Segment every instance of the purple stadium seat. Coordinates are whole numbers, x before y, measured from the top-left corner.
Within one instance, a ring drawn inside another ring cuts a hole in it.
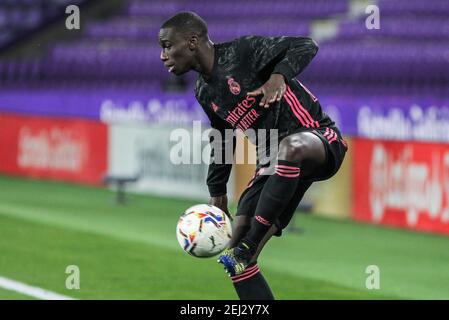
[[[449,0],[379,0],[378,4],[382,13],[380,30],[366,30],[364,19],[348,20],[343,17],[349,10],[349,0],[307,0],[297,1],[253,0],[245,1],[235,0],[221,1],[199,0],[192,1],[182,0],[129,0],[122,12],[109,19],[88,23],[84,28],[81,38],[69,43],[56,43],[41,60],[25,61],[0,61],[1,81],[26,81],[55,86],[87,85],[115,87],[125,85],[151,87],[159,87],[161,82],[171,77],[160,61],[160,49],[157,43],[157,36],[161,23],[174,13],[183,10],[192,10],[203,16],[207,21],[211,38],[215,42],[229,41],[240,36],[252,34],[271,36],[279,35],[302,36],[310,34],[313,19],[329,18],[337,15],[341,20],[336,37],[320,43],[320,49],[314,62],[305,71],[304,78],[329,90],[333,88],[366,88],[375,92],[381,89],[389,90],[415,87],[419,84],[449,84],[449,19]],[[28,9],[17,13],[6,11],[4,5],[17,4],[16,0],[5,0],[0,3],[0,44],[12,35],[1,28],[15,23],[30,27],[44,19],[40,11],[34,9],[37,2],[32,0],[23,0]],[[187,79],[192,82],[196,74],[188,74]],[[60,3],[75,3],[73,0]]]

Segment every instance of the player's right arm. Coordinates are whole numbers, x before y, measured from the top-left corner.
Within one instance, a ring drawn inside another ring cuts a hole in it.
[[[213,112],[208,107],[205,103],[200,101],[197,97],[208,117],[213,131],[209,134],[211,148],[210,161],[208,169],[207,179],[206,181],[210,195],[210,199],[209,204],[213,205],[221,209],[231,218],[228,208],[227,189],[227,183],[229,179],[232,168],[233,155],[235,148],[235,138],[232,127]]]

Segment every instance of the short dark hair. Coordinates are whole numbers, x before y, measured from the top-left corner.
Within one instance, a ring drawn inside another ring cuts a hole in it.
[[[189,35],[195,34],[200,37],[207,37],[208,33],[207,25],[205,21],[197,14],[193,12],[185,11],[187,12],[180,12],[173,16],[167,20],[162,24],[161,29],[166,28],[173,28],[183,32],[184,34]]]

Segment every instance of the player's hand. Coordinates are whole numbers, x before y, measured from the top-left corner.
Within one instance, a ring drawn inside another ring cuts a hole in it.
[[[211,197],[209,204],[217,207],[224,211],[231,221],[233,221],[233,218],[229,212],[228,207],[228,202],[227,195],[223,195],[221,196],[215,197]]]
[[[259,105],[265,107],[263,108],[268,108],[272,104],[280,101],[285,93],[286,89],[286,85],[285,80],[283,75],[279,74],[272,74],[268,81],[263,85],[259,88],[255,90],[248,93],[247,95],[252,96],[257,96],[263,94],[262,98]]]

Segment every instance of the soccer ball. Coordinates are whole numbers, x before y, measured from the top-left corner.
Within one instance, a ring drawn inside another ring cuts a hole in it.
[[[177,223],[176,232],[178,241],[183,250],[193,256],[198,257],[212,257],[223,251],[227,246],[232,235],[232,229],[231,222],[227,215],[220,209],[214,206],[205,204],[200,204],[188,208],[182,215]]]

